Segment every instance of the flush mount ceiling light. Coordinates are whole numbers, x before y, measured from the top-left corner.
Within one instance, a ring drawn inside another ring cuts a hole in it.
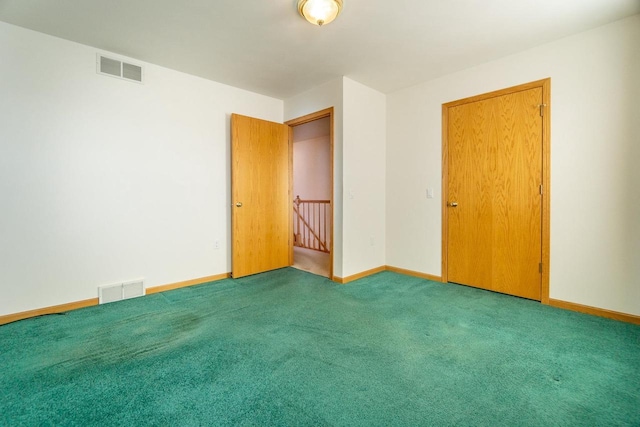
[[[332,22],[341,12],[343,5],[343,0],[298,0],[298,9],[300,14],[309,22],[315,25],[321,26]]]

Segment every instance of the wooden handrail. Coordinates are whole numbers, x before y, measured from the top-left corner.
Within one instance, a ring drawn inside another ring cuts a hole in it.
[[[327,249],[325,244],[311,227],[306,220],[300,213],[297,207],[294,206],[294,211],[298,216],[298,217],[302,222],[303,224],[313,237],[318,241],[322,251],[324,252],[328,252],[328,249]],[[300,246],[304,247],[308,247],[306,246],[300,245]],[[309,249],[313,249],[315,248],[309,247]]]
[[[329,204],[330,202],[330,200],[311,200],[295,198],[294,203],[298,204],[298,205],[302,203],[316,203]]]
[[[296,216],[294,236],[294,244],[297,246],[329,253],[328,239],[330,235],[330,211],[326,208],[330,206],[330,200],[302,200],[298,195],[294,201],[293,209]],[[324,233],[324,239],[321,237]]]

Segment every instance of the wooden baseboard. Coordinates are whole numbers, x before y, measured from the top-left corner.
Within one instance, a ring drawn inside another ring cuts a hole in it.
[[[442,282],[442,277],[428,274],[410,270],[400,268],[391,266],[386,266],[384,270],[406,275],[425,279],[438,282]]]
[[[230,273],[224,273],[216,275],[179,282],[171,284],[163,285],[149,288],[146,290],[146,294],[152,294],[181,288],[203,284],[205,283],[217,281],[232,277]]]
[[[600,308],[598,308],[560,300],[549,299],[549,305],[558,308],[574,311],[621,321],[640,325],[640,316],[618,312]]]
[[[18,313],[0,316],[0,325],[5,324],[24,319],[50,314],[60,313],[82,308],[98,305],[99,299],[95,298],[86,300],[73,302],[54,306],[31,310]],[[166,285],[152,287],[145,290],[147,295],[185,287],[197,285],[220,280],[225,279],[230,277],[230,273],[225,273]]]
[[[99,298],[95,298],[79,301],[53,306],[31,310],[23,312],[0,316],[0,325],[10,323],[16,321],[39,316],[59,313],[97,305],[99,302]]]
[[[343,278],[335,276],[333,277],[333,281],[342,284],[346,284],[353,281],[375,274],[386,270],[385,266],[381,266],[376,268],[365,271]]]
[[[345,284],[383,271],[389,271],[410,276],[417,277],[429,280],[434,281],[442,282],[442,278],[438,276],[422,273],[416,271],[408,270],[396,267],[390,266],[381,266],[376,268],[359,273],[354,275],[343,278],[336,276],[332,278],[333,281],[341,284]]]
[[[0,325],[37,316],[59,313],[92,306],[98,305],[98,297],[54,306],[31,310],[23,312],[0,316]],[[554,307],[588,314],[640,325],[640,316],[629,314],[553,299],[549,299],[549,305]],[[338,283],[344,284],[384,271],[389,271],[434,281],[443,281],[440,277],[390,266],[382,266],[343,278],[334,276],[333,280]],[[153,287],[146,290],[147,295],[226,279],[231,277],[230,272],[216,275]]]

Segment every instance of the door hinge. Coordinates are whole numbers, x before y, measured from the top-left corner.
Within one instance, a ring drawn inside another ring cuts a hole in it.
[[[543,272],[543,268],[542,263],[539,263],[539,273],[542,273]]]
[[[539,187],[540,196],[541,195],[545,194],[544,193],[543,185],[541,184]]]
[[[541,104],[539,105],[540,111],[540,116],[543,117],[544,115],[544,106],[545,108],[547,104]]]

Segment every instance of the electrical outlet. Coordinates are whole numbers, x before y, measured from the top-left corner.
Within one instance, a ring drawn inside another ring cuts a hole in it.
[[[219,240],[215,240],[214,245],[214,249],[218,249],[220,248],[220,244]]]

